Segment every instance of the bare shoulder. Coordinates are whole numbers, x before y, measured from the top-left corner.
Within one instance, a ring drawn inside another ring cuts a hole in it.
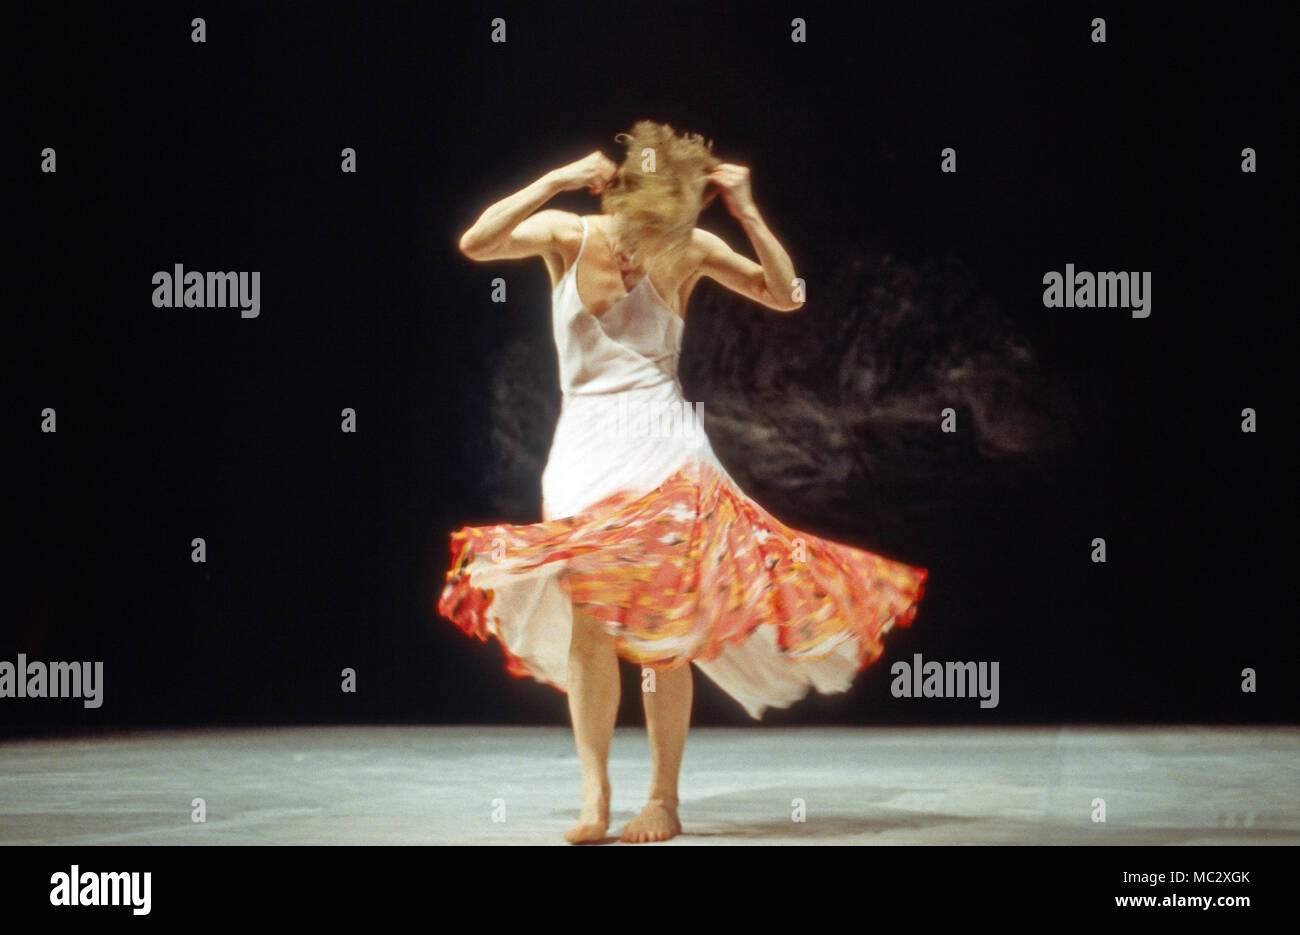
[[[575,260],[582,241],[582,222],[580,216],[574,213],[557,209],[543,209],[530,216],[519,226],[532,225],[538,236],[549,241],[550,249],[538,251],[547,265],[553,288]]]
[[[688,253],[693,261],[693,266],[698,267],[706,263],[709,259],[725,255],[731,252],[729,245],[718,235],[703,228],[697,227],[693,231],[692,240]]]
[[[512,235],[520,240],[538,244],[548,242],[556,246],[562,247],[575,236],[581,237],[581,222],[578,215],[571,212],[554,209],[541,209],[518,223]]]
[[[703,228],[697,227],[693,230],[691,247],[702,255],[730,248],[721,237]]]
[[[743,257],[735,251],[721,236],[697,226],[693,232],[692,241],[688,252],[690,274],[696,278],[703,276],[718,278],[719,272],[744,261]]]
[[[583,226],[581,216],[573,212],[556,209],[546,209],[533,216],[548,215],[548,222],[561,253],[566,268],[571,264],[580,247],[583,234]]]
[[[678,284],[675,289],[677,301],[676,306],[681,315],[688,308],[690,297],[702,277],[707,274],[711,259],[729,252],[730,249],[722,238],[702,228],[697,227],[692,230],[691,241],[675,262],[671,278]]]

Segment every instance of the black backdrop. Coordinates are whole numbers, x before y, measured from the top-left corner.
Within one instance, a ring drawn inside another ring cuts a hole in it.
[[[542,264],[475,266],[455,252],[456,238],[489,202],[598,147],[618,158],[612,135],[643,115],[708,134],[723,157],[751,165],[758,203],[812,287],[798,325],[701,291],[687,331],[683,378],[698,398],[724,386],[743,399],[744,380],[709,376],[729,333],[749,335],[740,371],[781,351],[792,331],[833,353],[847,310],[817,284],[885,257],[940,277],[956,265],[1029,344],[1071,416],[1068,445],[1043,460],[895,471],[860,512],[745,472],[763,453],[712,427],[715,444],[758,499],[783,518],[929,566],[932,586],[912,630],[895,633],[888,658],[999,661],[1002,704],[892,699],[886,662],[867,671],[847,697],[809,699],[769,723],[1292,721],[1294,641],[1287,548],[1294,503],[1288,436],[1295,198],[1294,38],[1284,7],[1247,5],[1216,15],[1118,4],[897,4],[864,6],[637,5],[221,4],[209,10],[42,7],[14,20],[17,138],[7,149],[14,206],[9,330],[10,600],[0,658],[104,660],[106,704],[92,712],[71,701],[0,700],[4,730],[262,722],[564,723],[563,695],[505,675],[498,649],[471,641],[433,613],[452,528],[472,522],[527,521],[537,473],[512,500],[498,442],[504,349],[520,345],[539,374],[515,382],[514,413],[543,435],[554,403]],[[1121,309],[1044,309],[1042,275],[1069,262],[1082,269],[1152,271],[1152,317],[1136,321]],[[243,321],[235,309],[154,309],[151,276],[178,263],[195,270],[261,270],[261,317]],[[697,723],[747,724],[743,712],[698,676]],[[738,227],[713,209],[700,223],[745,249]],[[509,278],[509,306],[488,302],[489,279]],[[958,149],[958,174],[938,173],[942,147]],[[791,17],[807,18],[809,43],[789,42]],[[207,17],[207,43],[190,42],[190,16]],[[1258,694],[1239,691],[1245,666],[1260,670]],[[341,408],[357,409],[358,434],[339,432]],[[208,540],[208,564],[190,563],[192,537]],[[357,694],[338,691],[343,666],[358,670]],[[342,147],[356,147],[359,172],[339,172]],[[1107,538],[1108,564],[1089,562],[1090,541]],[[1259,152],[1258,174],[1238,170],[1244,146]],[[1259,410],[1260,432],[1239,431],[1245,406]],[[58,410],[58,434],[38,431],[43,408]],[[1092,17],[1107,18],[1108,42],[1089,42]],[[488,42],[494,16],[507,20],[507,44]],[[40,173],[39,152],[57,149],[58,173]],[[558,204],[596,212],[594,200],[573,194]]]

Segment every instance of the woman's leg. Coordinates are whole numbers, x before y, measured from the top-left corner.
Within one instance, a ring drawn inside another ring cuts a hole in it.
[[[678,778],[690,717],[693,698],[693,681],[690,663],[671,670],[656,672],[654,691],[643,691],[643,701],[651,750],[653,771],[648,801],[642,812],[627,825],[621,837],[623,841],[638,842],[666,840],[682,832],[678,817]]]
[[[602,840],[608,828],[610,789],[607,772],[608,755],[619,704],[620,691],[618,663],[614,640],[601,625],[575,608],[568,664],[568,701],[583,778],[582,805],[578,824],[564,835],[566,840],[575,843]]]

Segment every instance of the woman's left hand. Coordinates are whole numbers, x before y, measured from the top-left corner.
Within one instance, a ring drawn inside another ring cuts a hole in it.
[[[747,167],[734,164],[722,163],[709,172],[707,178],[719,188],[730,212],[739,219],[756,211],[750,185],[750,173]]]

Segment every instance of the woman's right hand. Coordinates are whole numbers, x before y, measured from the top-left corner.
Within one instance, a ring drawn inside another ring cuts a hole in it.
[[[553,171],[552,174],[562,191],[571,191],[586,188],[592,194],[600,194],[613,178],[617,170],[616,164],[598,150],[585,157]]]

